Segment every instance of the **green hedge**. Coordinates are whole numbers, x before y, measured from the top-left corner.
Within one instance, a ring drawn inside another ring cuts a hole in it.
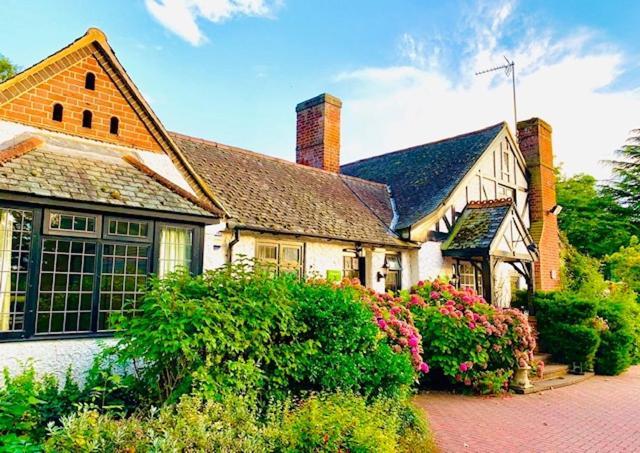
[[[640,308],[634,300],[617,300],[610,298],[595,300],[587,296],[564,292],[556,293],[537,293],[534,301],[538,323],[539,339],[541,349],[552,354],[554,360],[569,364],[580,361],[587,370],[594,370],[599,374],[616,375],[627,369],[630,365],[640,361]]]
[[[598,374],[611,375],[616,375],[627,369],[637,358],[637,345],[634,329],[634,318],[637,314],[630,303],[618,302],[602,302],[598,308],[598,316],[606,320],[608,329],[601,332],[601,342],[595,365],[595,370]],[[639,323],[636,318],[635,324]]]

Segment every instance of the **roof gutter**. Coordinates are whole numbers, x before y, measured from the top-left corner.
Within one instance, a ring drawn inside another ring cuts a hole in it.
[[[360,243],[364,245],[370,245],[378,247],[393,247],[409,249],[419,248],[419,244],[411,241],[401,241],[405,244],[395,244],[370,241],[366,241],[333,236],[329,236],[310,233],[300,233],[275,229],[264,227],[240,224],[234,224],[228,223],[228,226],[234,230],[243,230],[261,233],[265,233],[285,235],[300,237],[305,237],[317,239],[331,240],[352,243]]]

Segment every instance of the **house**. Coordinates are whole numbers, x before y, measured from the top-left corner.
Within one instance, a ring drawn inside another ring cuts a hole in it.
[[[333,279],[356,278],[378,291],[407,289],[419,280],[448,275],[459,287],[476,289],[496,305],[509,305],[512,285],[551,289],[558,287],[559,250],[550,126],[536,118],[518,124],[519,145],[505,122],[463,135],[342,165],[340,159],[340,100],[326,93],[297,105],[296,163],[222,144],[167,131],[129,77],[100,30],[90,29],[81,38],[0,85],[0,258],[0,366],[16,370],[20,362],[34,357],[40,370],[61,373],[71,364],[78,374],[88,366],[101,341],[110,342],[109,314],[123,310],[123,302],[139,299],[148,274],[162,275],[182,265],[197,273],[246,257],[270,264],[276,271]]]
[[[297,105],[297,132],[296,163],[202,139],[176,134],[172,136],[196,171],[208,185],[230,217],[216,226],[215,249],[209,249],[205,255],[205,267],[213,267],[245,256],[272,263],[275,267],[305,275],[358,277],[365,284],[379,291],[407,289],[418,281],[446,275],[462,288],[473,288],[498,306],[509,306],[513,286],[553,290],[559,286],[559,241],[556,217],[551,213],[556,201],[550,126],[538,118],[518,123],[520,147],[505,122],[455,137],[340,165],[340,99],[324,93]]]
[[[205,226],[217,224],[225,214],[207,194],[208,187],[197,175],[120,64],[102,32],[91,28],[84,36],[0,85],[0,280],[0,366],[16,370],[28,357],[37,360],[39,370],[63,373],[70,364],[80,371],[89,366],[99,338],[111,336],[110,314],[122,311],[124,301],[131,301],[132,311],[150,273],[161,275],[183,265],[195,273],[202,272]]]

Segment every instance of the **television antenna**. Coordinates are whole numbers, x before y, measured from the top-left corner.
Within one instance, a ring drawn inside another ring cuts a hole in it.
[[[515,62],[509,60],[505,55],[504,58],[506,60],[506,64],[499,66],[494,67],[484,70],[475,73],[476,76],[501,70],[504,70],[507,77],[511,76],[512,82],[513,103],[514,125],[514,131],[517,131],[517,119],[516,96],[515,69]]]

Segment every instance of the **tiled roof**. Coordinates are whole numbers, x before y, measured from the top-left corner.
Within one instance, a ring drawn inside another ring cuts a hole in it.
[[[472,202],[468,204],[457,221],[449,237],[444,243],[442,247],[443,253],[462,250],[490,249],[489,248],[499,229],[512,206],[512,201],[509,199],[484,202]]]
[[[105,67],[109,75],[118,88],[122,91],[126,98],[147,128],[170,157],[175,165],[198,196],[209,198],[213,203],[217,203],[207,187],[195,173],[167,132],[163,125],[117,58],[116,54],[108,43],[106,35],[99,29],[93,27],[88,29],[86,33],[68,45],[12,77],[0,83],[0,105],[4,104],[75,63],[81,58],[91,54]]]
[[[435,210],[451,193],[481,156],[491,142],[504,127],[503,122],[484,129],[447,139],[410,148],[343,165],[341,169],[342,173],[389,185],[399,216],[397,228],[406,228]]]
[[[208,209],[190,196],[181,195],[181,189],[140,169],[123,159],[124,155],[111,151],[105,150],[101,143],[75,139],[69,139],[53,136],[38,137],[39,144],[27,152],[15,153],[15,147],[2,147],[0,154],[8,154],[8,158],[0,165],[0,191],[4,191],[85,202],[197,216],[215,217],[215,208]],[[18,137],[28,141],[35,137]]]
[[[399,240],[389,227],[393,215],[388,190],[385,185],[324,171],[230,146],[173,133],[173,138],[201,177],[205,179],[226,211],[242,226],[264,230],[384,245],[410,245]]]

